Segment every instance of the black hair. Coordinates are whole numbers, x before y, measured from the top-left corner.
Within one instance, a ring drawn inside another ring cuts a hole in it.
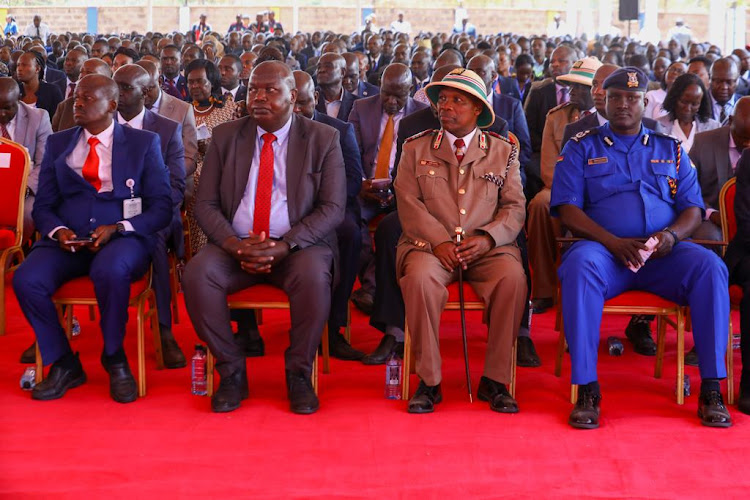
[[[113,60],[118,54],[122,54],[131,59],[134,63],[140,60],[140,55],[134,50],[128,47],[124,47],[120,46],[113,54]]]
[[[225,53],[223,57],[221,58],[228,58],[232,59],[232,61],[238,73],[242,72],[243,66],[240,57],[233,53]]]
[[[702,81],[697,75],[691,73],[687,73],[678,77],[673,84],[666,96],[662,106],[664,110],[669,112],[670,119],[674,120],[675,116],[676,104],[687,88],[693,85],[699,86],[703,93],[702,99],[696,116],[700,122],[705,123],[712,117],[712,111],[709,96],[707,90]]]
[[[697,63],[702,63],[706,69],[707,72],[710,72],[711,67],[713,63],[712,60],[705,56],[700,55],[702,56],[696,56],[690,59],[688,63],[688,64]]]
[[[524,65],[528,65],[533,67],[535,63],[533,58],[529,54],[523,53],[518,55],[514,64],[514,67],[517,69]]]
[[[220,74],[216,65],[212,62],[205,59],[196,59],[191,61],[185,69],[185,75],[186,77],[193,71],[204,68],[207,80],[211,83],[211,93],[213,97],[221,97],[221,87]]]

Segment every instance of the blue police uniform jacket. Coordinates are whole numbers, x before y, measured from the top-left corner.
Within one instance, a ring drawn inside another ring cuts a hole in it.
[[[551,193],[551,214],[556,217],[559,205],[573,205],[583,210],[592,220],[617,237],[646,237],[665,228],[675,221],[679,213],[690,207],[700,207],[702,214],[704,207],[696,170],[679,140],[642,127],[631,146],[614,134],[608,124],[577,134],[565,146],[556,164]]]

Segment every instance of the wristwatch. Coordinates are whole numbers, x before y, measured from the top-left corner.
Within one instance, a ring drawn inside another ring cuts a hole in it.
[[[118,233],[123,234],[127,232],[126,227],[120,222],[119,221],[116,225],[116,229]]]
[[[294,242],[287,241],[287,243],[289,246],[289,254],[292,254],[300,250],[300,247]]]
[[[661,231],[669,233],[673,238],[673,246],[676,246],[680,241],[680,240],[675,232],[669,227],[666,227]]]

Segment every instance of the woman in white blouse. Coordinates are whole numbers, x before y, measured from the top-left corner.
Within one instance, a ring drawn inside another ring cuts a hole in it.
[[[712,111],[709,97],[701,79],[693,74],[684,74],[675,80],[662,105],[667,114],[657,120],[663,128],[664,132],[682,141],[682,145],[686,151],[690,151],[694,140],[695,134],[721,127],[720,123],[712,118]]]
[[[646,92],[647,103],[644,112],[644,117],[656,120],[668,114],[662,106],[668,92],[671,88],[675,80],[680,76],[687,73],[687,64],[680,61],[675,61],[670,64],[664,74],[660,89],[653,90]]]

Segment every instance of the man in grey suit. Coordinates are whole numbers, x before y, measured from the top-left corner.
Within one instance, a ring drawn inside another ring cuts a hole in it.
[[[69,129],[76,126],[73,115],[73,107],[74,101],[72,96],[60,102],[52,119],[52,128],[53,132],[57,132]],[[79,79],[89,74],[100,74],[109,78],[113,77],[110,66],[101,59],[93,58],[87,60],[82,64],[79,76]]]
[[[394,197],[388,190],[392,177],[397,147],[398,128],[402,118],[416,111],[429,107],[409,97],[412,86],[412,72],[405,64],[395,63],[389,65],[383,72],[380,94],[355,101],[348,120],[353,126],[361,154],[364,177],[360,194],[363,245],[360,260],[360,281],[362,285],[352,296],[355,305],[367,314],[371,311],[375,289],[375,270],[369,226],[370,221],[378,215],[392,211],[394,207]]]
[[[150,77],[149,87],[146,94],[145,107],[151,111],[177,122],[182,125],[182,135],[185,157],[186,185],[185,198],[193,196],[193,175],[196,169],[197,153],[197,133],[194,112],[192,106],[188,103],[180,100],[162,91],[158,83],[158,69],[153,62],[141,60],[135,63],[145,69]]]
[[[730,179],[734,177],[737,163],[744,149],[750,146],[750,97],[743,97],[737,102],[726,126],[696,134],[693,145],[689,153],[690,158],[697,170],[706,212],[703,222],[693,234],[693,238],[720,241],[722,237],[718,198],[722,186]]]
[[[320,406],[311,384],[312,365],[329,314],[337,248],[335,230],[344,220],[346,197],[346,178],[338,131],[326,125],[293,114],[297,92],[291,70],[280,61],[266,61],[255,67],[249,80],[247,105],[249,116],[217,126],[203,164],[195,211],[197,221],[208,237],[208,243],[187,265],[183,280],[187,310],[199,337],[206,342],[217,360],[216,367],[221,376],[220,386],[212,398],[213,412],[235,411],[249,395],[244,351],[234,342],[226,295],[260,283],[269,283],[284,290],[291,304],[290,345],[285,354],[288,395],[292,413],[313,414]]]
[[[0,78],[0,131],[3,137],[23,145],[28,151],[32,163],[30,172],[27,179],[27,188],[24,212],[24,218],[23,237],[25,242],[30,238],[34,230],[34,223],[31,216],[38,184],[41,161],[44,155],[47,137],[52,133],[49,117],[45,110],[32,108],[19,100],[20,90],[16,81],[8,77]]]

